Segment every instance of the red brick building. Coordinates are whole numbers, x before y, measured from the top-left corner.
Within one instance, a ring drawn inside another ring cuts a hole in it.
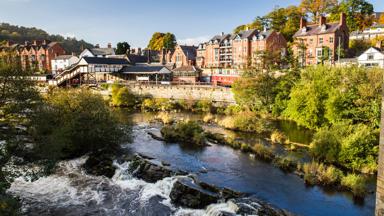
[[[238,78],[243,70],[257,61],[257,52],[274,52],[285,53],[287,43],[284,37],[280,33],[273,31],[266,31],[268,30],[261,31],[254,29],[252,30],[248,30],[242,31],[236,34],[223,34],[214,36],[210,41],[199,45],[197,52],[196,62],[198,67],[202,68],[204,70],[203,74],[210,77],[210,81],[214,83],[228,85],[232,84],[234,80]]]
[[[174,64],[176,68],[177,67],[188,66],[194,66],[196,63],[196,53],[197,47],[193,46],[180,45],[176,45],[175,50],[169,51],[165,51],[164,49],[162,53],[161,52],[160,59],[162,64]]]
[[[29,69],[35,72],[40,71],[45,72],[49,71],[50,73],[52,70],[51,61],[57,56],[65,54],[65,51],[60,44],[56,42],[52,42],[45,40],[36,40],[32,42],[26,42],[23,44],[18,44],[8,43],[0,49],[6,50],[15,51],[20,58],[22,67],[25,69]]]
[[[324,61],[324,58],[329,56],[329,62],[333,64],[338,57],[339,46],[345,53],[348,49],[349,43],[349,30],[346,23],[346,15],[341,13],[339,22],[333,23],[327,23],[326,18],[321,16],[316,24],[308,25],[304,18],[301,19],[299,31],[295,33],[294,38],[295,44],[293,48],[294,53],[297,58],[302,65],[311,65],[318,64]]]

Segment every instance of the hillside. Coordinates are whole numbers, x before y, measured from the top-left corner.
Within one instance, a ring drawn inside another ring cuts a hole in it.
[[[83,40],[78,40],[74,38],[65,38],[60,35],[52,35],[43,30],[32,27],[26,27],[13,25],[6,23],[0,23],[0,41],[9,40],[19,43],[23,43],[26,41],[41,40],[45,39],[47,40],[60,42],[68,54],[73,52],[78,53],[82,52],[82,48],[89,48],[93,47],[93,45]]]

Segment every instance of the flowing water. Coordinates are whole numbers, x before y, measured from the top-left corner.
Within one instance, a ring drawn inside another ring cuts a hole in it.
[[[203,181],[222,187],[228,187],[248,194],[299,215],[319,216],[332,215],[373,215],[374,209],[374,194],[368,195],[363,202],[355,202],[350,193],[326,191],[318,187],[306,187],[301,179],[293,174],[287,174],[269,164],[257,160],[248,155],[224,146],[215,145],[203,148],[193,148],[177,144],[167,144],[153,139],[147,132],[159,132],[160,125],[147,123],[148,118],[144,115],[135,115],[132,131],[132,142],[123,144],[123,148],[126,153],[141,153],[171,164],[172,167],[196,174]],[[50,215],[179,215],[217,215],[221,209],[230,212],[234,211],[228,203],[215,204],[204,209],[198,210],[183,209],[172,205],[169,196],[173,184],[177,177],[166,178],[153,184],[134,178],[128,171],[129,163],[115,163],[117,170],[112,179],[87,175],[80,168],[87,158],[83,157],[76,160],[61,162],[56,174],[41,178],[33,182],[27,181],[23,178],[17,178],[9,190],[9,193],[22,198],[24,215],[37,215],[41,216]],[[300,132],[295,131],[292,136],[298,136],[297,141],[305,142],[311,136],[306,133],[307,138],[300,138]],[[128,125],[132,122],[132,115],[120,113]]]

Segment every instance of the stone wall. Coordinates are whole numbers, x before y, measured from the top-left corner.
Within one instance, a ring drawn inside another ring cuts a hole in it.
[[[376,211],[375,215],[378,216],[384,216],[384,95],[382,98],[381,119],[380,137],[379,148],[379,164],[377,178],[376,200]]]
[[[200,100],[205,99],[212,100],[213,102],[233,104],[235,103],[234,96],[230,88],[219,87],[207,86],[187,86],[157,85],[128,85],[132,92],[138,95],[143,96],[149,95],[155,98],[179,99],[194,100]]]

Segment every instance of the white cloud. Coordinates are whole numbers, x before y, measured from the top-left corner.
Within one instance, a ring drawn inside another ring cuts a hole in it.
[[[181,39],[177,41],[178,44],[183,45],[197,45],[204,42],[206,42],[211,38],[208,36],[201,36],[199,37],[191,38]]]

